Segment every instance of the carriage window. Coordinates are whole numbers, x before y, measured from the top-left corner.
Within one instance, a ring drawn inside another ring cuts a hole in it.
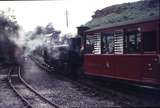
[[[124,40],[124,44],[125,48],[124,46],[125,50],[124,48],[125,53],[137,53],[141,51],[141,33],[140,33],[137,31],[128,31],[130,32],[126,32],[125,39]]]
[[[113,33],[109,33],[111,34],[104,34],[102,38],[102,44],[103,42],[102,49],[102,53],[106,54],[110,54],[114,53],[114,39],[113,35],[114,37]]]
[[[124,34],[122,29],[120,30],[116,30],[114,33],[114,53],[117,54],[123,54],[124,52]]]
[[[86,38],[86,50],[85,48],[86,53],[92,53],[94,47],[93,43],[94,44],[89,37],[88,35]]]
[[[100,54],[101,52],[101,36],[98,34],[94,35],[91,36],[89,34],[86,38],[86,53],[96,54]]]
[[[144,52],[156,51],[156,31],[152,31],[150,32],[144,32],[143,35],[143,40],[144,42],[143,41],[144,45],[143,43]]]

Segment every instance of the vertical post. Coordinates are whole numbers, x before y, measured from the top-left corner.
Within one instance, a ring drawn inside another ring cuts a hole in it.
[[[68,11],[66,9],[66,25],[68,29]]]
[[[156,23],[156,32],[157,44],[157,55],[159,53],[160,55],[160,31],[159,33],[160,29],[160,23]]]
[[[104,34],[103,32],[100,33],[101,39],[101,54],[105,53],[103,52],[104,48],[103,50],[104,44],[103,40]]]

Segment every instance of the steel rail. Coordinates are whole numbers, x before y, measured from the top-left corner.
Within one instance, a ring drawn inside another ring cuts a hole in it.
[[[21,66],[17,67],[18,71],[18,74],[17,72],[19,80],[21,81],[24,86],[25,86],[31,91],[35,94],[40,98],[55,108],[61,108],[59,106],[54,103],[50,101],[40,94],[32,87],[22,78],[21,73],[21,67],[19,67]],[[32,104],[20,93],[18,91],[14,86],[12,83],[12,80],[11,75],[14,70],[13,69],[15,68],[11,68],[9,71],[8,76],[8,81],[11,87],[14,91],[21,99],[21,100],[27,104],[27,108],[34,108]]]
[[[27,107],[30,108],[34,108],[28,101],[28,100],[23,97],[14,86],[12,83],[11,74],[12,73],[14,68],[12,67],[13,68],[9,69],[8,77],[8,81],[10,86],[13,90],[20,98],[26,105],[27,103]]]
[[[51,66],[44,62],[45,63],[43,63],[35,57],[34,56],[30,56],[30,58],[33,60],[37,60],[34,62],[36,62],[43,65],[47,67],[48,68],[53,69],[55,68]]]
[[[49,72],[55,71],[53,69],[55,68],[45,63],[41,63],[39,60],[32,56],[29,56],[34,62],[42,68],[48,71]]]
[[[56,108],[60,108],[58,105],[50,101],[39,93],[37,92],[39,91],[35,90],[32,86],[29,85],[31,84],[29,84],[23,79],[21,75],[21,70],[20,72],[21,68],[19,68],[19,69],[18,73],[19,71],[18,75],[23,84],[28,88],[42,99],[48,103],[49,104],[55,107]]]

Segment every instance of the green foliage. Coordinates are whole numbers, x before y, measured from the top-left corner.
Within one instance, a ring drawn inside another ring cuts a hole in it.
[[[15,43],[12,43],[14,42],[9,39],[13,38],[18,37],[18,31],[19,27],[16,20],[15,16],[13,15],[13,11],[9,8],[5,11],[0,11],[0,62],[7,63],[11,62],[9,63],[11,63],[12,60],[12,63],[14,59],[15,61],[14,52],[16,47]]]
[[[9,7],[6,11],[2,10],[0,10],[0,32],[2,32],[6,33],[6,36],[18,36],[19,25],[18,24],[16,20],[16,18],[14,14],[13,13],[13,9],[12,11]]]
[[[153,16],[159,16],[160,10],[160,5],[159,0],[143,0],[145,1],[140,1],[132,3],[126,3],[118,5],[114,5],[109,7],[107,7],[101,10],[97,10],[95,13],[96,14],[92,16],[92,20],[86,23],[85,26],[92,27],[90,28],[95,27],[103,25],[112,23],[121,22],[129,20],[144,18],[150,17]]]

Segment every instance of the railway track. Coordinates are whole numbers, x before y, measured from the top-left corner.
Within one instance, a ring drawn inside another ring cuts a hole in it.
[[[0,64],[0,69],[5,69],[10,66],[6,64]]]
[[[122,102],[120,104],[122,105],[129,106],[126,101],[127,101],[131,101],[130,100],[128,97],[130,96],[125,96],[123,93],[123,95],[117,92],[115,93],[114,94],[113,89],[107,89],[107,90],[99,86],[93,84],[87,83],[88,82],[83,79],[81,80],[82,79],[78,80],[78,79],[67,78],[60,75],[58,75],[58,77],[62,77],[66,79],[67,80],[68,80],[76,85],[76,88],[85,92],[86,92],[87,95],[89,92],[90,96],[92,96],[90,95],[97,97],[95,96],[100,94],[95,92],[95,91],[99,91],[99,92],[107,94],[108,93],[113,97],[108,97],[111,98],[114,100],[117,100],[117,96],[121,98],[120,99],[122,100],[123,97],[123,100],[125,100],[125,101],[120,101]],[[31,59],[41,68],[49,72],[54,71],[54,68],[56,67],[52,67],[45,63],[43,63],[33,56],[30,56]],[[136,101],[137,101],[137,98],[133,99]]]
[[[8,79],[9,84],[13,90],[14,90],[17,95],[18,96],[19,96],[24,103],[24,106],[27,108],[61,108],[58,105],[50,101],[40,94],[33,88],[23,79],[21,75],[21,71],[22,71],[20,66],[16,66],[18,67],[12,67],[10,70],[9,68]]]
[[[38,66],[49,72],[55,71],[55,67],[53,67],[45,63],[43,63],[33,56],[29,56]]]
[[[97,83],[98,82],[91,80],[93,81],[89,81],[93,83],[88,83],[88,81],[84,78],[85,79],[74,80],[76,79],[67,78],[67,80],[69,80],[74,83],[74,84],[78,86],[77,87],[81,89],[81,88],[85,90],[83,91],[93,92],[92,94],[96,96],[97,95],[99,95],[93,91],[97,91],[97,90],[103,93],[108,93],[112,96],[114,96],[110,98],[115,98],[116,101],[116,97],[120,97],[121,100],[125,100],[126,101],[121,101],[120,105],[121,104],[126,106],[130,106],[130,102],[133,101],[138,104],[140,100],[141,101],[145,101],[145,99],[152,96],[153,95],[157,97],[160,96],[159,93],[159,88],[157,92],[157,89],[150,89],[137,86],[138,87],[130,85],[129,86],[125,85],[127,86],[119,85],[119,86],[115,84],[117,86],[108,85]],[[45,70],[50,72],[53,71],[54,71],[54,67],[52,67],[45,63],[43,63],[36,58],[32,56],[31,57],[31,58],[37,65]],[[91,88],[95,90],[93,90],[89,89],[87,88]],[[132,98],[130,97],[133,96]],[[143,98],[138,98],[141,97]],[[159,95],[157,96],[155,95]],[[146,95],[148,96],[145,96]],[[138,96],[140,97],[137,97]]]

